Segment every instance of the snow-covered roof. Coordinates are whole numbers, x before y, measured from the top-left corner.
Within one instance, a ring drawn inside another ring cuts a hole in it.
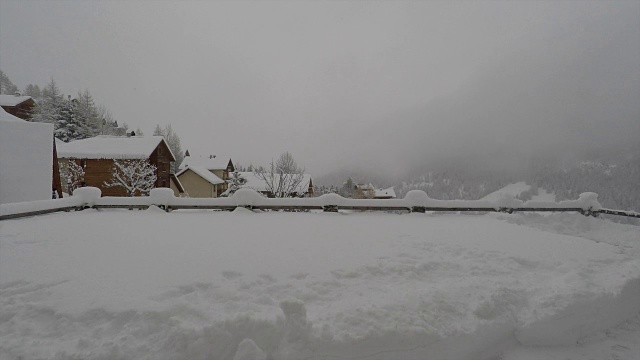
[[[358,184],[354,185],[357,186],[355,187],[363,191],[374,191],[375,189],[375,187],[370,183],[368,184]]]
[[[172,181],[178,189],[178,190],[180,193],[184,193],[185,192],[184,187],[180,181],[175,174],[170,174],[170,181]]]
[[[22,96],[8,95],[4,94],[6,95],[0,95],[0,106],[15,106],[32,98],[29,96]]]
[[[239,172],[241,176],[245,178],[248,181],[240,188],[248,188],[253,189],[260,192],[267,192],[267,186],[266,182],[262,179],[258,178],[253,172]],[[304,174],[301,182],[297,187],[296,192],[300,195],[307,193],[311,180],[311,174]],[[280,175],[275,174],[276,178]]]
[[[7,113],[4,109],[0,108],[0,121],[13,122],[25,122],[25,120],[19,118],[11,114]]]
[[[188,166],[177,173],[176,176],[179,177],[186,172],[190,170],[208,182],[214,185],[221,184],[225,183],[225,181],[221,179],[217,176],[207,169],[201,166]]]
[[[389,187],[391,188],[383,189],[375,189],[375,198],[396,198],[396,195],[393,187]]]
[[[162,136],[133,136],[129,137],[109,136],[98,136],[96,137],[73,141],[68,143],[57,143],[58,158],[100,159],[143,159],[148,158],[164,139]],[[176,158],[168,147],[172,160]]]
[[[189,167],[198,166],[203,167],[208,170],[222,170],[226,169],[231,161],[230,156],[211,155],[209,156],[186,156],[180,165],[178,169],[183,169],[189,166]]]

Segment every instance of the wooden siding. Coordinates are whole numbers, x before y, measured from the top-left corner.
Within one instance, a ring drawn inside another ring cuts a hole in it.
[[[24,120],[30,120],[33,107],[36,105],[33,99],[29,99],[15,106],[1,106],[6,112]]]
[[[72,159],[79,165],[84,167],[85,174],[84,179],[85,186],[90,186],[100,188],[102,192],[102,196],[127,196],[126,190],[121,187],[106,187],[103,182],[111,182],[112,178],[114,159]],[[174,160],[169,150],[163,140],[159,145],[152,153],[148,159],[150,163],[156,166],[156,173],[157,179],[154,187],[158,188],[161,187],[170,188],[171,184],[170,177],[170,162]],[[137,197],[142,194],[136,194]]]
[[[53,167],[52,186],[52,190],[56,192],[58,198],[63,198],[62,191],[63,191],[61,182],[57,152],[55,140],[55,136],[53,139]]]

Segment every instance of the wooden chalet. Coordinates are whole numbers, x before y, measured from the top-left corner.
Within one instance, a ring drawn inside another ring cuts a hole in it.
[[[176,160],[170,149],[162,136],[100,136],[92,138],[78,140],[67,143],[58,142],[58,158],[60,162],[74,161],[85,169],[84,186],[90,186],[100,188],[103,196],[126,196],[126,190],[121,187],[107,187],[103,184],[112,180],[114,161],[118,159],[146,159],[152,164],[156,166],[156,179],[155,188],[171,188],[170,163]]]
[[[33,107],[35,106],[34,100],[29,96],[22,96],[18,94],[14,95],[0,95],[0,105],[6,112],[19,118],[25,120],[30,120]]]

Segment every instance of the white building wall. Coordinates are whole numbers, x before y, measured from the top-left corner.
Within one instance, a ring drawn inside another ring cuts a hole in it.
[[[52,195],[53,139],[53,125],[49,124],[20,121],[4,121],[0,120],[0,204],[7,203],[51,199]]]

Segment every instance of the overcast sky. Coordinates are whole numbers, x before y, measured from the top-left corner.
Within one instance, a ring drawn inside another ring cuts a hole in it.
[[[171,124],[181,138],[183,148],[194,154],[227,154],[244,165],[266,163],[288,150],[315,176],[349,165],[400,172],[434,163],[460,158],[475,162],[526,162],[533,154],[570,151],[583,152],[600,147],[639,142],[640,134],[640,2],[595,2],[434,2],[172,2],[22,1],[0,0],[0,68],[21,88],[30,83],[44,85],[52,76],[67,95],[88,88],[97,100],[109,108],[117,120],[150,134],[156,124]]]

